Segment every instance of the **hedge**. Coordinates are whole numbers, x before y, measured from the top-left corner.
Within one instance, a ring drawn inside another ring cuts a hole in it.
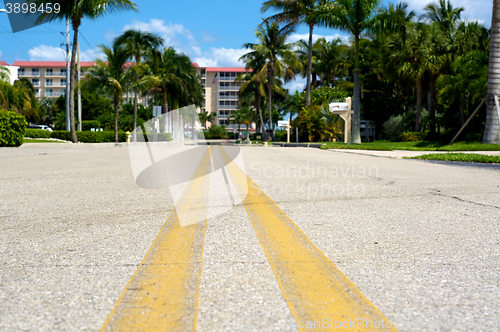
[[[78,141],[84,143],[98,143],[115,142],[115,135],[114,131],[93,132],[89,131],[76,131]],[[51,134],[51,138],[55,138],[68,141],[71,141],[71,133],[68,131],[53,131]],[[119,142],[126,142],[126,132],[118,132],[118,138]]]
[[[28,124],[25,117],[23,115],[1,109],[0,110],[0,146],[12,146],[16,147],[22,145],[25,131]]]
[[[100,121],[96,120],[84,120],[86,121],[82,121],[82,130],[85,131],[89,131],[93,128],[101,128],[101,124]]]
[[[31,138],[50,138],[51,136],[51,132],[47,130],[33,129],[26,129],[25,132],[24,137]]]
[[[402,133],[399,137],[399,140],[402,142],[406,142],[421,141],[425,139],[426,134],[421,132],[404,132],[406,133]]]

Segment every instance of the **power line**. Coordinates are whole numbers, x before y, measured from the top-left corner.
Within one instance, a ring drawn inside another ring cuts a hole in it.
[[[104,60],[95,52],[93,48],[87,40],[79,30],[79,34],[88,46],[91,51],[93,52],[97,59],[101,60],[102,61]]]

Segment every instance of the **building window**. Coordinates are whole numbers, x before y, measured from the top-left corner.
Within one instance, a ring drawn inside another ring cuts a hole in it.
[[[49,86],[53,86],[53,79],[46,79],[46,84],[44,85]]]
[[[61,87],[62,86],[66,86],[66,79],[61,79],[60,82]]]
[[[23,68],[19,68],[18,71],[18,76],[24,76],[25,74],[25,69]]]
[[[40,86],[40,84],[39,79],[32,79],[32,82],[33,86]]]
[[[46,71],[45,75],[48,76],[53,76],[53,69],[46,69]]]
[[[51,89],[47,89],[46,92],[46,96],[49,97],[53,96],[53,90]]]
[[[32,68],[32,75],[35,76],[39,76],[39,69],[37,68]]]
[[[67,90],[63,89],[61,91],[60,89],[60,94],[63,95],[65,95],[66,91]]]

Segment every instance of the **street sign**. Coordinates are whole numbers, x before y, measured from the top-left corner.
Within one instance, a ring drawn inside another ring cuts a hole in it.
[[[288,127],[288,120],[286,121],[278,121],[278,126],[281,127]]]
[[[339,111],[347,111],[349,110],[349,106],[348,103],[331,103],[330,102],[329,107],[330,112]]]
[[[156,117],[161,115],[162,107],[160,106],[153,106],[153,117]]]

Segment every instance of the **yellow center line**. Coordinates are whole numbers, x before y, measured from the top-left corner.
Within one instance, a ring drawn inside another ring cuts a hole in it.
[[[301,331],[317,331],[325,329],[338,328],[350,331],[372,331],[376,330],[397,331],[388,320],[330,260],[312,243],[302,231],[236,164],[232,163],[222,147],[219,147],[222,156],[227,163],[226,167],[231,179],[243,202],[246,210],[276,277],[285,299]]]
[[[175,207],[137,270],[122,293],[114,308],[102,327],[100,331],[192,331],[196,330],[198,303],[202,266],[204,239],[206,229],[211,151],[209,147]],[[188,216],[205,222],[192,223],[183,228],[178,217]]]

